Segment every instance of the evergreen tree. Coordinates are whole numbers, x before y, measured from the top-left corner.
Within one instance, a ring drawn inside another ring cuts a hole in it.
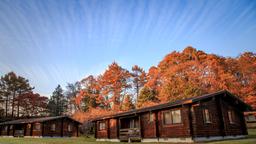
[[[55,89],[54,92],[53,92],[48,104],[48,109],[51,116],[57,116],[64,115],[67,110],[67,100],[63,93],[63,90],[59,84]]]
[[[144,69],[136,65],[132,67],[132,73],[131,73],[133,80],[133,87],[135,91],[136,97],[136,104],[138,99],[139,95],[139,92],[142,87],[143,87],[146,82],[146,72],[143,70]]]
[[[156,91],[155,91],[152,89],[147,87],[143,87],[140,92],[139,95],[137,105],[136,104],[137,108],[138,108],[146,106],[148,103],[153,102],[158,102],[158,100],[156,96]]]

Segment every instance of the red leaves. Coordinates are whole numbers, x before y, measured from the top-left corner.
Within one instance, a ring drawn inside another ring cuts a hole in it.
[[[163,60],[156,66],[152,66],[147,73],[141,68],[136,65],[132,67],[131,73],[114,62],[106,70],[103,74],[96,77],[90,76],[82,80],[84,87],[77,98],[78,103],[86,97],[94,98],[96,102],[95,108],[112,110],[116,112],[123,110],[129,110],[135,102],[134,102],[136,94],[140,96],[137,107],[145,107],[156,104],[200,95],[206,93],[214,92],[222,89],[226,89],[237,95],[251,105],[256,109],[256,55],[253,53],[247,52],[236,58],[226,58],[212,54],[208,54],[202,51],[197,50],[191,47],[189,47],[180,52],[175,51],[165,56]]]
[[[27,92],[29,93],[25,93],[18,96],[16,100],[22,108],[21,115],[26,116],[36,116],[46,114],[46,111],[48,99],[47,97],[41,96],[39,94],[31,92]]]

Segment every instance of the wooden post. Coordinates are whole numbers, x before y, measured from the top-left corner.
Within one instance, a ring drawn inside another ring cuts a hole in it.
[[[41,125],[41,129],[42,133],[41,131],[42,138],[44,135],[44,122],[41,123],[42,127]]]
[[[12,136],[14,136],[15,132],[15,125],[13,125],[12,128]]]
[[[79,124],[76,124],[77,134],[76,136],[78,137],[79,135]]]
[[[30,136],[33,136],[33,125],[35,124],[31,123],[30,132]]]
[[[139,124],[140,130],[141,138],[143,138],[143,131],[142,122],[141,115],[139,115]]]
[[[26,136],[27,124],[24,124],[24,136]]]
[[[7,136],[9,136],[10,129],[10,125],[8,125],[7,128]]]
[[[226,135],[225,121],[223,113],[223,109],[222,104],[221,97],[217,97],[219,98],[216,98],[217,114],[218,113],[220,123],[219,121],[219,125],[220,124],[219,128],[221,132],[221,135],[224,136]]]
[[[192,109],[190,108],[192,108],[190,104],[188,107],[188,114],[189,126],[190,134],[192,138],[193,139],[194,139],[194,135],[193,124],[192,113]]]
[[[107,138],[110,139],[110,119],[107,119]]]
[[[155,114],[155,128],[156,132],[155,130],[156,136],[156,138],[159,138],[159,124],[158,115],[158,111],[156,111]]]
[[[63,118],[61,118],[61,137],[63,137]]]
[[[97,127],[97,121],[95,121],[95,126],[94,124],[95,128],[95,132],[94,135],[96,136],[94,136],[97,140],[97,130],[98,132]]]
[[[119,122],[120,124],[119,119],[120,118],[116,119],[116,123],[117,133],[117,137],[119,140],[119,131],[120,129]]]

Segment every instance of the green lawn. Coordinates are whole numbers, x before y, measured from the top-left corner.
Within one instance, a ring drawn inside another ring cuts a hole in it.
[[[108,144],[112,142],[95,142],[95,139],[93,138],[80,137],[78,138],[0,138],[0,144],[96,144]],[[254,130],[249,130],[249,134],[248,138],[244,139],[237,140],[219,141],[206,143],[209,144],[256,144],[256,129],[252,129]],[[132,143],[135,144],[137,143]],[[164,144],[166,144],[165,142]]]

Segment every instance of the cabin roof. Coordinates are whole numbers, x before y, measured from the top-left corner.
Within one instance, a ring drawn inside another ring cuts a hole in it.
[[[139,109],[129,110],[131,111],[123,112],[119,113],[105,116],[99,117],[92,120],[90,121],[94,121],[106,119],[119,117],[131,115],[141,113],[158,110],[168,108],[177,106],[182,105],[189,104],[203,100],[214,97],[220,95],[225,94],[235,99],[242,105],[244,110],[252,109],[251,108],[251,107],[245,103],[240,99],[232,94],[226,90],[220,90],[222,91],[213,92],[215,93],[206,94],[199,96],[194,97],[181,100],[173,101],[175,102],[170,102],[153,106],[143,108]]]
[[[51,117],[45,117],[35,118],[19,119],[8,121],[0,123],[0,125],[15,124],[19,124],[32,123],[43,122],[53,120],[62,118],[66,118],[70,119],[75,122],[81,124],[80,122],[75,120],[72,118],[68,116],[53,116]]]

